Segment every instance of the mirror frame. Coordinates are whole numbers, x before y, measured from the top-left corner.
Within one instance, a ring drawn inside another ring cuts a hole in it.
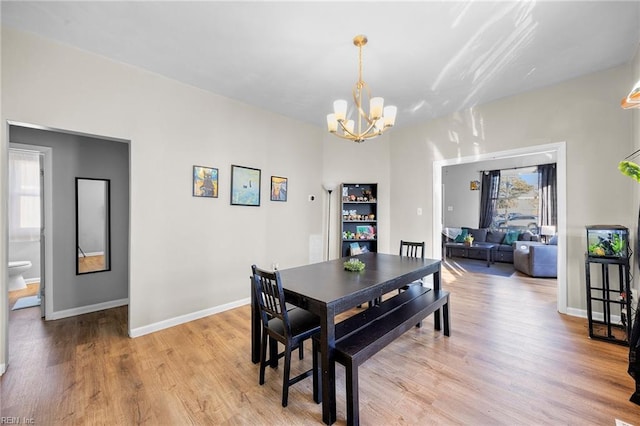
[[[76,263],[76,275],[83,275],[111,271],[111,203],[110,186],[110,179],[97,178],[75,177],[75,217],[76,247],[75,251]],[[103,269],[80,272],[80,260],[79,253],[81,250],[80,246],[79,227],[79,185],[80,181],[101,181],[105,183],[105,190],[106,230],[105,265]]]

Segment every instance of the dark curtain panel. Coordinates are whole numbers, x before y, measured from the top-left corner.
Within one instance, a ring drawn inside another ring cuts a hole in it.
[[[547,225],[557,226],[557,194],[556,171],[556,164],[538,165],[539,179],[539,198],[540,226]]]
[[[494,213],[496,208],[500,179],[500,170],[494,170],[486,172],[482,173],[481,196],[480,215],[479,224],[479,228],[489,228],[492,223]]]

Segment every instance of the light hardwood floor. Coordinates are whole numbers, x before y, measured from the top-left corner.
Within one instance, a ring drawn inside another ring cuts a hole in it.
[[[425,320],[423,328],[413,329],[365,363],[360,370],[360,413],[362,425],[566,425],[614,425],[616,418],[640,426],[640,407],[628,401],[635,384],[627,372],[628,348],[588,338],[586,320],[556,313],[555,280],[541,280],[520,276],[509,278],[473,274],[455,275],[443,270],[443,287],[451,292],[452,336],[448,338],[433,330],[432,318]],[[246,306],[134,339],[127,338],[126,307],[50,322],[39,321],[36,307],[10,312],[10,368],[0,380],[1,415],[32,419],[39,425],[166,425],[261,424],[270,425],[321,424],[321,407],[312,402],[311,378],[291,387],[288,408],[280,407],[281,369],[267,369],[266,385],[258,386],[258,367],[250,362],[250,311]],[[344,369],[337,365],[338,424],[345,424]],[[311,365],[311,355],[308,347],[304,361],[293,360],[293,373]]]

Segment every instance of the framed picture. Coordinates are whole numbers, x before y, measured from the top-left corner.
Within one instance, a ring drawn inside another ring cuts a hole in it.
[[[231,205],[260,206],[261,169],[252,168],[235,165],[231,165]]]
[[[472,181],[470,181],[470,190],[479,190],[480,188],[480,181],[476,180]]]
[[[193,170],[192,183],[193,189],[192,195],[196,197],[207,197],[218,198],[218,170],[219,169],[193,165]]]
[[[270,197],[271,201],[282,201],[287,202],[287,191],[288,179],[284,177],[275,176],[271,176],[271,193]]]

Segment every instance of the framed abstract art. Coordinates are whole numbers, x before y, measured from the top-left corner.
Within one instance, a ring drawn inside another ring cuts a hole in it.
[[[261,170],[253,168],[235,165],[231,165],[231,205],[256,206],[260,206]]]
[[[219,169],[193,165],[192,186],[192,195],[196,197],[207,197],[218,198],[218,170]]]
[[[286,202],[287,200],[288,178],[276,176],[271,176],[271,193],[270,197],[271,201],[282,201]]]

